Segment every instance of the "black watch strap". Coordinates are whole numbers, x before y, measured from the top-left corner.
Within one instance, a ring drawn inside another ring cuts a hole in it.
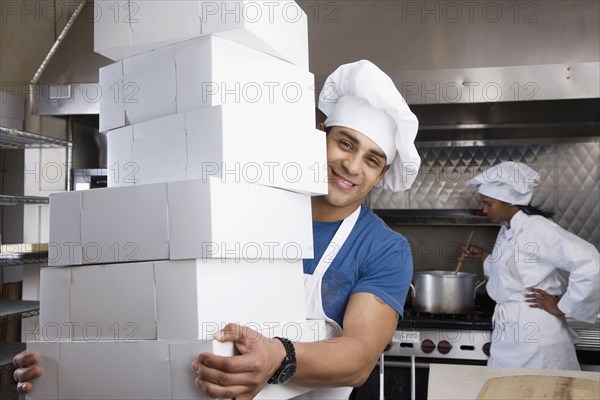
[[[291,380],[296,371],[296,360],[295,349],[293,343],[289,340],[285,338],[279,337],[273,338],[281,341],[286,351],[286,355],[280,366],[273,375],[268,381],[269,384],[282,384],[286,383]]]

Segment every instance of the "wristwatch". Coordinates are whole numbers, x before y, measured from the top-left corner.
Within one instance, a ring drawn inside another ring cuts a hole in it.
[[[289,340],[285,338],[279,337],[274,337],[283,343],[286,353],[286,355],[280,366],[273,375],[268,381],[269,384],[284,384],[291,380],[295,373],[297,368],[294,344]]]

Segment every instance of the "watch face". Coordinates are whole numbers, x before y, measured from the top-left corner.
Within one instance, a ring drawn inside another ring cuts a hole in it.
[[[287,365],[286,365],[279,375],[277,381],[278,379],[278,383],[283,384],[288,382],[294,375],[296,371],[296,363],[291,363]]]

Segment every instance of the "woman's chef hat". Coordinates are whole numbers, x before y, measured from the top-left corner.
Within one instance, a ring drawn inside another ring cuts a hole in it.
[[[387,164],[391,166],[382,179],[380,186],[391,191],[401,191],[409,189],[417,175],[421,161],[414,144],[418,128],[418,121],[395,86],[390,77],[369,61],[362,60],[357,62],[341,66],[328,77],[319,97],[319,109],[328,117],[325,122],[325,127],[342,126],[359,131],[379,145],[387,157]]]
[[[538,186],[540,179],[539,173],[523,163],[511,162],[503,162],[488,169],[481,174],[470,180],[466,183],[470,186],[478,188],[480,194],[515,205],[528,205],[532,197],[534,188]]]

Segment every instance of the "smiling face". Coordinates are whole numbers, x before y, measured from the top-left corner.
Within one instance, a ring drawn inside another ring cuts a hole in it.
[[[509,222],[512,218],[519,210],[518,206],[511,205],[505,202],[484,195],[480,195],[480,197],[484,207],[483,210],[493,222],[501,222],[505,221]]]
[[[349,215],[360,205],[371,189],[380,182],[388,168],[386,164],[386,155],[376,143],[361,133],[350,128],[333,126],[327,136],[328,188],[328,195],[313,198],[313,219],[320,221],[335,221],[343,219]]]

